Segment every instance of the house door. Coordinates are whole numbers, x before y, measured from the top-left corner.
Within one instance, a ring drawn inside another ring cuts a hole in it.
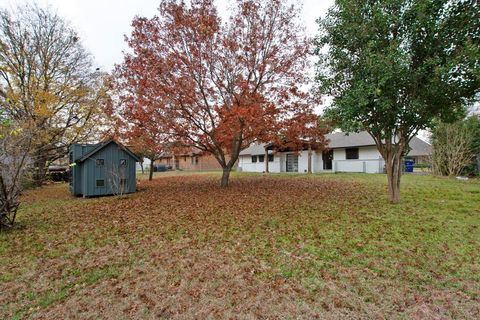
[[[326,170],[332,170],[333,151],[334,150],[328,150],[330,151],[323,152],[322,156],[323,162],[323,169]]]
[[[298,172],[298,155],[294,154],[287,154],[286,157],[286,172]]]

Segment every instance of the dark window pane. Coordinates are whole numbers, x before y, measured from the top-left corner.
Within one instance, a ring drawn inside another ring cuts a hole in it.
[[[260,155],[258,156],[259,162],[264,162],[265,155],[264,157],[264,155]]]
[[[346,151],[346,159],[359,159],[359,149],[357,148],[347,148]]]
[[[96,159],[96,165],[99,166],[103,166],[104,164],[104,159]]]
[[[268,156],[268,160],[269,162],[273,162],[274,160],[274,155],[273,154],[269,154]]]
[[[252,163],[256,163],[257,161],[257,156],[252,156]]]
[[[105,185],[104,180],[96,180],[96,187],[104,187]]]

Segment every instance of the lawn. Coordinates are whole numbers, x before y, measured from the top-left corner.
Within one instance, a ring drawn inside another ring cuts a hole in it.
[[[401,205],[388,205],[386,199],[386,177],[382,175],[350,174],[322,175],[276,175],[234,174],[230,188],[223,190],[218,187],[219,173],[203,174],[157,174],[153,182],[140,180],[140,192],[126,196],[85,199],[70,197],[65,184],[53,185],[24,193],[18,218],[19,228],[0,235],[0,318],[62,319],[66,318],[151,319],[230,318],[249,319],[300,318],[311,319],[366,318],[471,319],[480,317],[480,180],[463,181],[427,176],[410,175],[403,178]]]

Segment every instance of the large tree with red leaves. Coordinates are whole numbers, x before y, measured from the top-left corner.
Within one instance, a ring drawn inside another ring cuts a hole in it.
[[[299,9],[280,0],[249,0],[237,1],[230,18],[223,24],[212,0],[193,0],[188,5],[184,1],[164,0],[160,4],[158,15],[151,19],[137,18],[133,21],[134,31],[127,41],[133,53],[126,54],[123,64],[117,67],[125,81],[137,83],[135,95],[141,104],[161,109],[163,115],[162,122],[175,136],[175,140],[213,154],[223,168],[221,186],[227,186],[231,169],[237,161],[240,151],[255,141],[284,141],[287,136],[289,141],[304,138],[291,133],[300,133],[316,119],[312,109],[313,104],[305,90],[307,81],[310,44],[299,21]]]
[[[125,64],[117,66],[114,73],[115,77],[112,77],[110,83],[111,84],[110,99],[105,107],[107,115],[111,121],[110,130],[108,134],[128,145],[133,150],[138,154],[151,160],[149,174],[149,180],[152,180],[153,176],[154,162],[159,159],[164,152],[171,151],[173,146],[172,135],[167,125],[164,105],[162,100],[152,101],[144,98],[145,85],[135,75],[135,71],[128,68]]]

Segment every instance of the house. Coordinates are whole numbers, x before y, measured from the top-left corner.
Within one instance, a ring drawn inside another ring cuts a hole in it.
[[[181,153],[175,154],[167,152],[161,155],[160,159],[159,159],[153,164],[158,165],[163,165],[170,168],[174,170],[197,171],[221,170],[222,169],[216,158],[212,155],[195,148],[191,148],[189,151]]]
[[[384,161],[377,148],[373,139],[367,132],[363,132],[346,134],[341,132],[325,135],[329,142],[328,149],[323,152],[313,152],[311,156],[311,168],[312,172],[355,172],[380,173],[384,171]],[[279,150],[275,150],[275,146],[271,144],[255,144],[240,152],[238,167],[238,171],[253,172],[266,172],[266,165],[268,160],[268,172],[308,172],[308,150],[297,151],[285,149]],[[406,156],[416,161],[422,161],[430,155],[432,146],[415,136],[409,145],[411,149]]]
[[[70,190],[73,195],[77,196],[81,195],[85,197],[94,196],[118,194],[131,193],[136,191],[136,163],[141,161],[136,155],[127,148],[113,140],[109,140],[98,144],[75,144],[70,147],[69,154],[69,159],[71,168],[70,173]]]
[[[136,171],[143,171],[148,170],[150,166],[151,160],[145,157],[141,158],[143,159],[139,159],[142,161],[137,162],[136,167]]]

